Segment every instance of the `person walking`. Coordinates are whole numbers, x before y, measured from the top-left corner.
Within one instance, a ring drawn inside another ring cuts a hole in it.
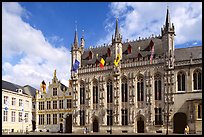
[[[189,132],[190,130],[188,125],[186,125],[185,131],[184,131],[186,135],[190,133]]]

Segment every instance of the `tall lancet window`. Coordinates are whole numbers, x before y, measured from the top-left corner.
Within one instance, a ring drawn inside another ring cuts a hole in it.
[[[122,112],[122,125],[128,125],[128,109],[123,109],[121,110]]]
[[[144,86],[143,77],[141,76],[139,76],[137,80],[137,100],[140,101],[144,101]]]
[[[201,75],[202,77],[201,72],[200,70],[195,70],[193,74],[193,86],[194,88],[192,89],[197,90],[201,90],[202,88],[202,79]]]
[[[112,81],[110,80],[108,80],[107,85],[107,103],[112,103],[113,101],[113,94],[112,85]]]
[[[85,124],[85,110],[80,110],[80,126],[84,126]]]
[[[97,81],[94,81],[93,84],[93,105],[95,106],[95,110],[97,108],[98,100],[99,96],[97,95],[99,95],[98,92],[98,85]]]
[[[127,80],[128,79],[124,78],[122,80],[122,88],[121,86],[122,90],[122,95],[121,93],[122,102],[127,102],[128,100],[128,91]]]
[[[81,106],[83,104],[85,104],[85,87],[84,82],[81,82],[80,87],[80,102]]]
[[[183,72],[179,72],[177,76],[178,86],[178,91],[185,91],[185,74]]]
[[[157,74],[156,74],[154,79],[155,79],[154,83],[155,93],[155,100],[161,100],[162,96],[161,98],[161,75]]]

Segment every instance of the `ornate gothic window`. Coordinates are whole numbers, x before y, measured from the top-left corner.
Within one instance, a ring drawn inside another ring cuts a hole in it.
[[[155,79],[154,83],[155,93],[155,100],[161,100],[161,76],[158,74],[154,76],[156,77],[153,79]]]
[[[113,94],[112,85],[112,81],[110,80],[108,80],[107,85],[107,103],[112,103],[113,101]]]
[[[113,115],[112,110],[108,109],[107,112],[107,126],[112,125],[113,125],[113,117],[112,119]]]
[[[93,84],[93,104],[99,104],[98,103],[98,96],[99,98],[98,94],[99,96],[98,91],[98,85],[97,81],[94,81]],[[96,106],[97,109],[97,105]]]
[[[198,112],[197,117],[197,119],[202,119],[202,103],[201,103],[199,104],[198,105],[198,109],[197,107],[198,111],[196,112]]]
[[[57,88],[53,88],[53,96],[57,96]]]
[[[128,109],[123,109],[121,110],[122,112],[122,125],[128,125]]]
[[[84,126],[85,124],[85,110],[80,110],[80,126]]]
[[[144,86],[143,77],[141,76],[138,77],[137,86],[137,100],[140,101],[144,101]]]
[[[194,86],[193,90],[201,90],[202,88],[202,80],[201,71],[200,70],[196,70],[195,72],[194,70],[193,77],[193,88]]]
[[[177,76],[178,86],[178,91],[185,91],[185,74],[183,72],[179,72]]]
[[[80,87],[80,104],[85,104],[85,86],[83,82],[81,82]]]
[[[155,108],[155,125],[162,125],[163,124],[162,121],[162,109],[160,108]]]
[[[122,80],[122,88],[121,86],[122,90],[122,95],[121,93],[122,102],[128,102],[128,91],[127,80],[128,79],[124,78]]]

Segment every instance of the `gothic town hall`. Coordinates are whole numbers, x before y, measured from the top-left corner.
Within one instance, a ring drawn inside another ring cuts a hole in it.
[[[158,132],[177,133],[184,133],[184,128],[188,125],[191,133],[197,133],[202,132],[202,46],[199,46],[175,49],[174,40],[176,36],[174,24],[171,23],[169,10],[167,9],[165,24],[161,28],[161,35],[147,38],[142,38],[132,41],[122,42],[122,35],[120,32],[118,19],[116,19],[115,33],[112,37],[112,43],[106,46],[84,49],[85,41],[83,35],[79,44],[78,39],[77,30],[75,33],[74,41],[71,52],[72,56],[72,66],[71,73],[73,102],[72,125],[73,132],[82,131],[84,127],[88,128],[90,132],[105,132],[120,133],[124,132],[133,133],[154,133]]]

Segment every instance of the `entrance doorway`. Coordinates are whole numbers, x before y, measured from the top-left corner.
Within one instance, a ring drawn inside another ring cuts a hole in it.
[[[184,134],[184,130],[187,124],[187,117],[185,113],[179,112],[175,114],[174,113],[173,121],[174,127],[173,128],[173,132],[176,133]]]
[[[72,114],[67,114],[66,119],[64,120],[66,120],[65,133],[72,133]]]
[[[34,121],[32,121],[32,130],[35,131],[36,127],[36,122]]]
[[[60,123],[60,133],[64,132],[63,131],[63,125],[64,124]]]
[[[143,121],[142,117],[138,117],[140,118],[137,120],[137,133],[144,133],[144,119]]]
[[[99,123],[97,118],[95,117],[93,121],[93,132],[99,132]]]

